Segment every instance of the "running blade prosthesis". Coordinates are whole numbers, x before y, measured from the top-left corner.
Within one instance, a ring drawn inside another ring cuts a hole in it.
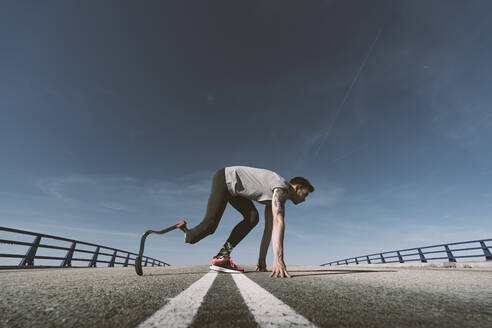
[[[139,253],[136,259],[135,260],[135,270],[138,276],[139,275],[143,275],[142,266],[142,261],[144,249],[145,241],[148,235],[152,233],[159,234],[164,234],[178,228],[185,232],[187,231],[186,223],[184,220],[180,220],[178,224],[172,226],[165,229],[159,231],[149,230],[144,233],[141,238]]]

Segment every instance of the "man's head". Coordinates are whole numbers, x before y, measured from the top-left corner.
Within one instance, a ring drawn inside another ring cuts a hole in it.
[[[293,191],[290,198],[294,204],[298,204],[304,202],[308,194],[314,191],[314,187],[312,186],[308,180],[302,177],[295,177],[290,180],[290,183],[292,187]]]

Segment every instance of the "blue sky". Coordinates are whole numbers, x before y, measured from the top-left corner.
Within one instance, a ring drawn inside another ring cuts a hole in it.
[[[490,108],[492,4],[484,1],[318,1],[302,2],[287,1],[103,2],[4,1],[0,6],[0,182],[0,225],[41,232],[137,251],[140,233],[148,229],[162,229],[185,217],[191,227],[202,220],[214,171],[227,165],[246,165],[270,169],[287,178],[304,175],[317,189],[303,205],[287,204],[285,254],[287,264],[317,264],[346,257],[393,249],[491,237],[492,179],[492,112]],[[147,254],[174,264],[205,264],[211,260],[241,216],[228,206],[217,232],[195,245],[185,245],[180,231],[149,239]],[[262,221],[233,252],[236,263],[255,264],[263,226],[263,205],[257,204]]]

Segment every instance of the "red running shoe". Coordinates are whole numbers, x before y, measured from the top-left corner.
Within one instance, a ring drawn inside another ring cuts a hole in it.
[[[244,269],[240,267],[236,266],[230,258],[230,257],[217,258],[217,256],[214,256],[211,263],[210,268],[211,269],[217,271],[231,273],[243,273]]]

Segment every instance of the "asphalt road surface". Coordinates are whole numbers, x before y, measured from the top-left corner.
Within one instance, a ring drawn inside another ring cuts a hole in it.
[[[0,270],[0,327],[251,327],[492,327],[492,269],[426,268],[384,268],[376,265],[369,268],[356,266],[322,267],[290,266],[291,279],[270,279],[267,273],[254,272],[254,267],[246,267],[246,274],[229,274],[210,272],[207,266],[179,266],[144,268],[144,276],[137,276],[132,268],[104,268],[9,270]]]

